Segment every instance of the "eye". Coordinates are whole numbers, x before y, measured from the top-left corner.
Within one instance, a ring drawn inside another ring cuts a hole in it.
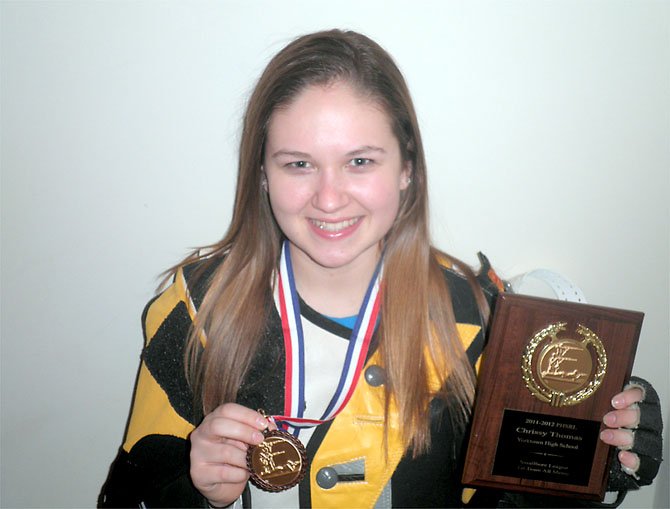
[[[370,164],[373,162],[371,159],[359,157],[351,160],[350,160],[349,164],[352,166],[356,167],[365,166]]]
[[[308,167],[309,163],[305,161],[296,161],[288,164],[288,166],[294,167],[297,168],[304,168]]]
[[[285,167],[288,168],[293,169],[304,170],[308,169],[312,167],[310,163],[307,161],[301,160],[299,161],[294,161],[286,164]]]

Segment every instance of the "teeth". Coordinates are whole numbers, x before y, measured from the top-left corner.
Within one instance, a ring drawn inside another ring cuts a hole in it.
[[[356,218],[348,220],[334,223],[315,220],[311,220],[319,229],[330,232],[336,232],[354,224],[359,220]]]

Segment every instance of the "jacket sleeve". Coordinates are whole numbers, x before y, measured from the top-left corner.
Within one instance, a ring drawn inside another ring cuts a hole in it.
[[[194,411],[193,398],[184,373],[184,349],[195,312],[186,284],[183,272],[179,269],[172,284],[146,306],[143,314],[144,346],[131,411],[123,444],[110,468],[107,479],[98,498],[98,507],[207,507],[206,501],[191,483],[189,472],[189,435],[200,419]]]

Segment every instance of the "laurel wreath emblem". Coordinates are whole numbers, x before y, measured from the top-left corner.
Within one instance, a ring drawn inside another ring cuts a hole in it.
[[[601,384],[607,369],[607,357],[605,349],[600,339],[593,331],[582,325],[578,325],[576,332],[584,339],[580,342],[573,340],[568,340],[578,344],[593,357],[588,345],[592,346],[597,358],[597,366],[589,381],[579,390],[573,393],[552,389],[545,383],[540,383],[536,377],[533,368],[533,360],[536,349],[549,337],[551,341],[549,345],[566,340],[558,339],[558,334],[566,329],[566,322],[559,322],[550,325],[535,334],[528,344],[523,355],[522,366],[522,377],[528,389],[536,398],[553,406],[567,406],[574,405],[592,396]]]

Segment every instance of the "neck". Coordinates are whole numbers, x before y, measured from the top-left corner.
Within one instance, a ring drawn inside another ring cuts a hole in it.
[[[358,313],[378,261],[378,257],[361,257],[343,267],[333,268],[324,267],[311,260],[308,256],[291,245],[291,256],[296,287],[302,299],[318,312],[329,316],[338,317],[352,316]]]

